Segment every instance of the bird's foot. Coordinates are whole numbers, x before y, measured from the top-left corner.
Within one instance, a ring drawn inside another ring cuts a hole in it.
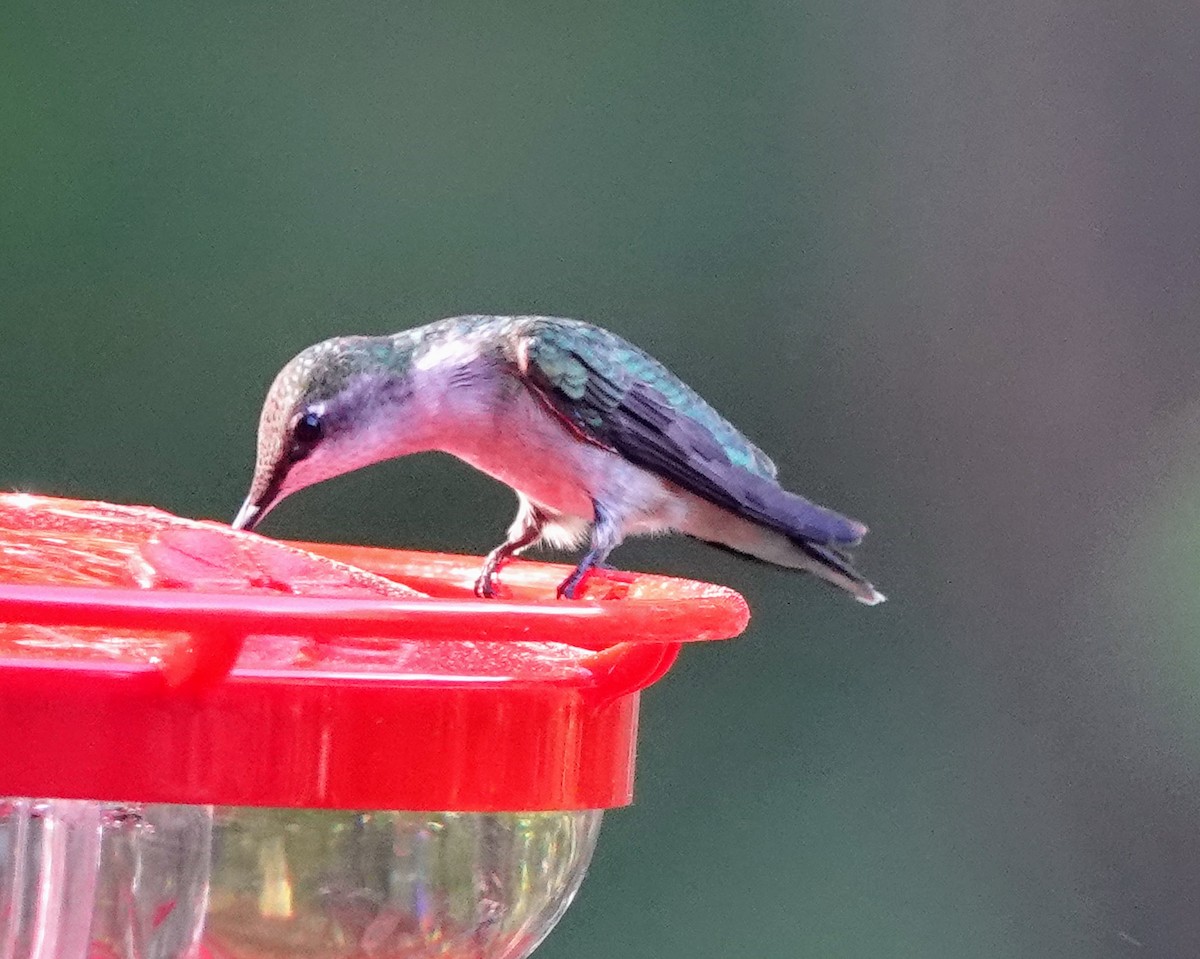
[[[595,567],[578,567],[557,587],[556,594],[558,599],[575,600],[580,598],[586,580]]]
[[[485,570],[478,578],[474,585],[474,594],[477,598],[486,599],[497,598],[499,591],[499,585],[494,570]]]

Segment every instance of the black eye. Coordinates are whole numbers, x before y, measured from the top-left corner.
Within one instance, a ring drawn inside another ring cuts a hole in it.
[[[316,413],[310,411],[298,419],[293,431],[294,438],[302,444],[309,445],[319,440],[322,434],[322,424],[320,416]]]
[[[323,426],[321,418],[317,412],[310,411],[298,417],[292,429],[292,442],[291,457],[293,461],[299,460],[308,456],[314,447],[321,439],[323,432]]]

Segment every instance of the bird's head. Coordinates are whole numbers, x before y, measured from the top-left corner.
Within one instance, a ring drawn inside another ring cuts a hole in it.
[[[300,489],[407,451],[404,447],[404,408],[408,398],[407,349],[393,337],[355,337],[334,338],[307,348],[287,363],[275,378],[264,403],[258,428],[256,465],[250,491],[232,525],[237,529],[253,529],[279,501]]]

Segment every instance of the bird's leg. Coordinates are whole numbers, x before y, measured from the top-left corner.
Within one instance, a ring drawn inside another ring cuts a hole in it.
[[[541,537],[544,524],[549,520],[544,512],[523,496],[520,495],[518,512],[508,531],[508,537],[506,541],[491,551],[486,558],[474,588],[475,595],[482,598],[493,598],[496,594],[496,575],[501,566],[513,556],[537,542]]]
[[[611,551],[620,544],[623,538],[622,530],[612,515],[599,503],[593,500],[593,506],[595,519],[592,527],[589,548],[576,567],[557,589],[557,598],[576,599],[580,588],[592,570],[598,568],[607,568],[606,560]]]

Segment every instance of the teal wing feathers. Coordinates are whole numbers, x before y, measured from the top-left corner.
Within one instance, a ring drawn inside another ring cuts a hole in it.
[[[539,387],[557,395],[562,408],[581,428],[592,430],[601,441],[617,427],[611,415],[619,411],[632,392],[642,389],[652,389],[660,403],[673,414],[686,417],[711,436],[731,464],[771,480],[778,472],[772,460],[719,414],[694,391],[651,356],[609,331],[578,321],[534,317],[523,328],[523,341],[530,379]]]
[[[515,327],[511,357],[526,385],[581,438],[611,450],[704,499],[788,535],[823,543],[854,545],[866,531],[864,526],[778,487],[775,463],[661,363],[614,334],[581,321],[531,316]]]

